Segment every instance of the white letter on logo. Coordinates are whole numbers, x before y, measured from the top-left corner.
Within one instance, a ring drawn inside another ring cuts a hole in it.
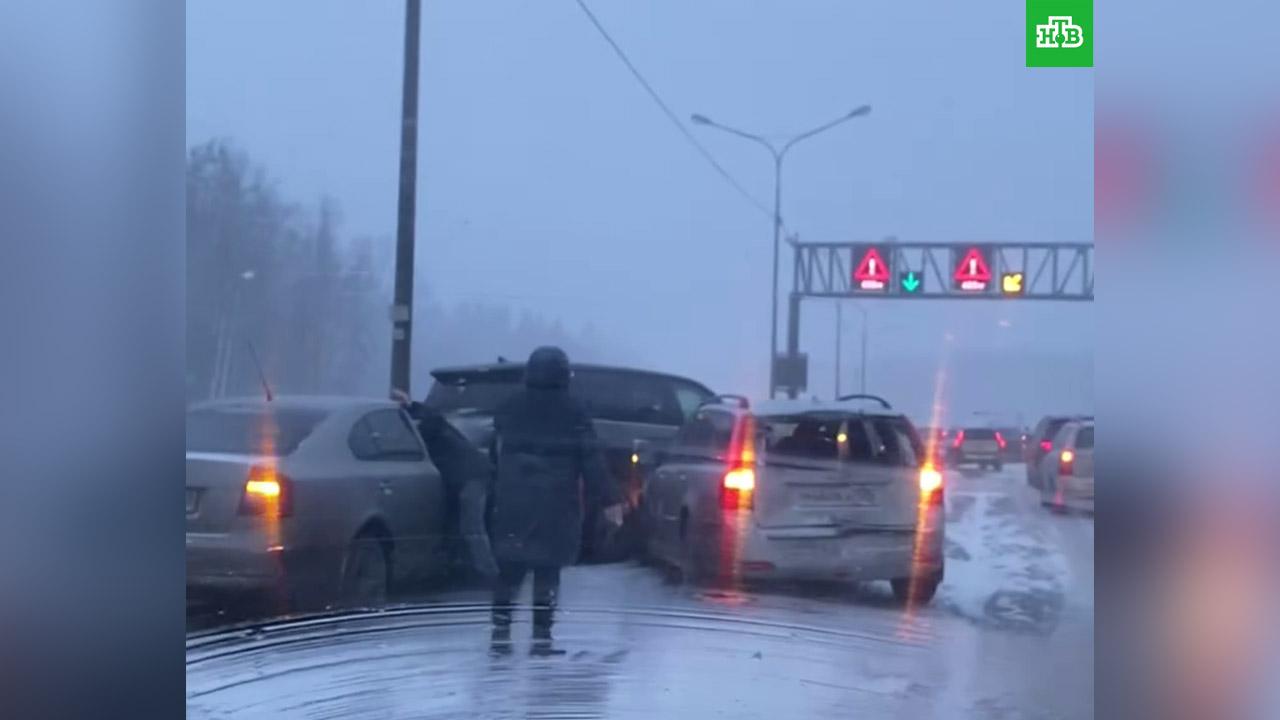
[[[1048,27],[1054,28],[1061,34],[1056,37],[1062,42],[1053,43],[1052,47],[1069,48],[1077,48],[1082,46],[1084,42],[1082,26],[1072,23],[1072,16],[1050,16],[1048,20]]]

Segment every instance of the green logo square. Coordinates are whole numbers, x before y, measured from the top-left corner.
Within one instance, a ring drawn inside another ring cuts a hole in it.
[[[1026,0],[1026,67],[1094,67],[1094,53],[1093,0]]]

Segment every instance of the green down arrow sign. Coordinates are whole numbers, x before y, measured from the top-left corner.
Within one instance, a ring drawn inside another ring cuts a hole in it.
[[[913,271],[900,273],[900,285],[903,290],[908,293],[915,293],[919,291],[922,285],[922,280],[918,274]]]

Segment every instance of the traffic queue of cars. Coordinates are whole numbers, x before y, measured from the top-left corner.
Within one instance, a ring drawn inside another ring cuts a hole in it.
[[[717,395],[697,381],[669,374],[598,365],[574,365],[570,389],[590,414],[629,511],[619,529],[590,512],[583,531],[584,560],[614,561],[639,554],[664,566],[673,574],[696,581],[771,578],[888,580],[896,597],[928,602],[942,580],[945,531],[941,459],[1001,468],[1009,444],[1001,431],[985,428],[917,431],[909,419],[879,397],[858,394],[835,401],[770,402],[753,407],[745,397]],[[389,400],[342,397],[229,398],[192,405],[187,414],[186,495],[186,550],[188,595],[254,594],[288,611],[340,604],[379,605],[393,590],[441,580],[457,562],[456,490],[437,468],[405,407]],[[479,448],[489,447],[495,409],[523,386],[523,363],[500,362],[438,369],[425,403],[444,415],[449,427]],[[1043,420],[1027,446],[1028,478],[1051,508],[1092,507],[1092,418]]]
[[[250,595],[286,611],[337,604],[380,604],[393,589],[439,580],[455,564],[457,500],[404,408],[389,400],[356,398],[278,397],[217,400],[194,405],[187,412],[186,495],[186,544],[188,597]],[[619,531],[593,514],[587,522],[583,546],[588,559],[617,560],[634,553],[641,539],[637,514],[643,492],[642,468],[632,460],[639,442],[664,447],[694,411],[715,395],[704,386],[687,378],[631,369],[576,364],[571,389],[592,416],[612,473],[631,509]],[[499,363],[437,370],[425,403],[444,415],[450,427],[480,448],[489,446],[495,409],[523,385],[523,364]]]
[[[1036,445],[1029,447],[1026,461],[1028,483],[1039,491],[1041,503],[1052,510],[1060,512],[1070,509],[1094,511],[1093,451],[1094,447],[1094,420],[1092,416],[1046,418],[1037,429]]]

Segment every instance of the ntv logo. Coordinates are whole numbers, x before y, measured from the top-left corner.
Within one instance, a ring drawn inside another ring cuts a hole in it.
[[[1071,16],[1050,16],[1045,24],[1036,24],[1036,48],[1080,48],[1084,42],[1083,28],[1079,25],[1073,23]]]

